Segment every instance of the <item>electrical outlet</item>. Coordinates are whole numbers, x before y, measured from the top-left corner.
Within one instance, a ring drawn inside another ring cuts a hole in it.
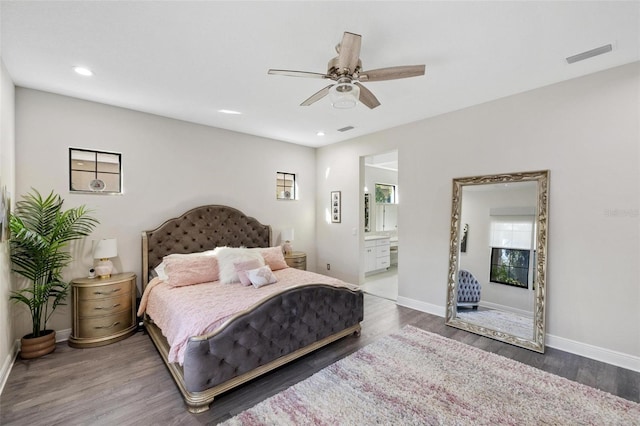
[[[327,265],[327,270],[330,270],[331,268],[331,267],[330,263],[327,263],[326,267]]]

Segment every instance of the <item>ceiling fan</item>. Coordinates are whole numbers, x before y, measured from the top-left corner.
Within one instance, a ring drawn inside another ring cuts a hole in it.
[[[312,72],[270,69],[267,74],[298,77],[328,79],[336,82],[323,88],[301,103],[301,106],[308,106],[330,94],[333,106],[337,108],[350,108],[355,106],[358,100],[371,109],[375,108],[381,104],[373,94],[359,82],[391,80],[425,75],[425,65],[398,66],[362,71],[362,63],[359,57],[361,45],[361,35],[348,32],[344,32],[342,40],[336,47],[338,56],[329,60],[326,74]]]

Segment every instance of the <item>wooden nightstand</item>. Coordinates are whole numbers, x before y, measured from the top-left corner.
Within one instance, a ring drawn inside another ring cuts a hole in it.
[[[136,329],[136,275],[132,273],[113,274],[110,278],[81,278],[71,281],[73,318],[72,327],[72,332],[68,342],[69,346],[79,348],[103,346],[126,338],[135,333]]]
[[[286,263],[291,267],[297,269],[306,270],[306,253],[304,252],[295,251],[291,253],[284,255]]]

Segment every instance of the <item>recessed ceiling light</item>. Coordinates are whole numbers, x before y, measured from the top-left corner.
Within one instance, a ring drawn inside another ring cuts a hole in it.
[[[223,109],[218,110],[218,112],[226,114],[237,115],[243,114],[241,112],[233,110]]]
[[[85,67],[78,66],[74,66],[73,69],[75,72],[81,75],[86,76],[92,76],[93,74],[93,72],[89,69]]]
[[[322,131],[318,131],[317,134],[317,136],[323,136],[326,134]]]

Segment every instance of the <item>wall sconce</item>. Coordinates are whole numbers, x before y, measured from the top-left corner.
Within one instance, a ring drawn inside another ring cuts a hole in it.
[[[117,239],[113,238],[109,239],[103,239],[98,241],[94,241],[94,251],[93,255],[94,259],[99,259],[99,260],[95,267],[95,274],[100,278],[108,278],[111,276],[113,269],[113,264],[110,259],[111,258],[117,257]]]
[[[290,242],[294,240],[294,229],[292,228],[287,228],[282,230],[281,234],[281,238],[284,242],[282,247],[285,254],[291,254],[293,251]]]

